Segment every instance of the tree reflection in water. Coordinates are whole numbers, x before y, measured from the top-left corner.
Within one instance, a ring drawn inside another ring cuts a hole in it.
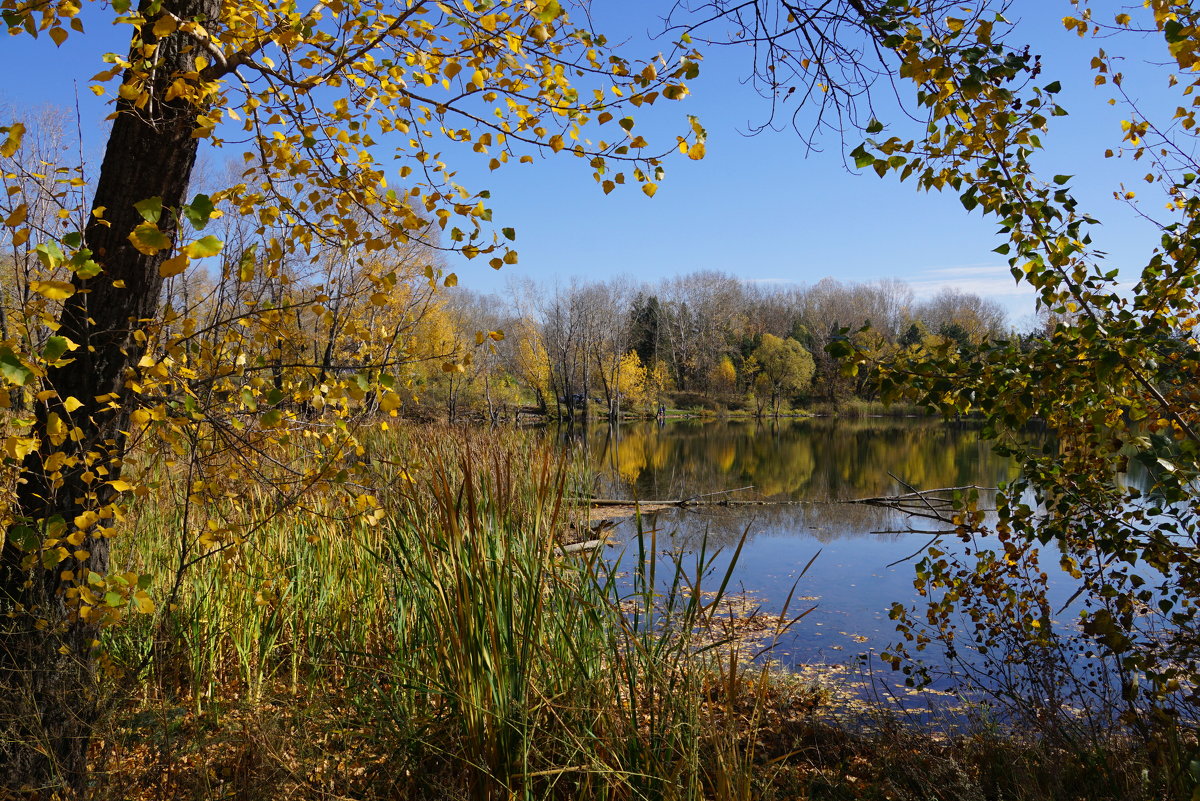
[[[710,504],[645,516],[642,530],[656,530],[660,548],[677,552],[724,549],[711,568],[718,576],[744,533],[747,538],[731,588],[761,599],[764,612],[775,612],[790,592],[805,564],[820,551],[819,557],[797,587],[797,594],[819,605],[783,641],[778,656],[796,663],[839,663],[864,650],[883,650],[896,636],[887,612],[893,602],[914,600],[913,562],[904,560],[927,544],[934,524],[885,509],[839,501],[966,485],[994,487],[1017,476],[1017,466],[994,454],[972,426],[919,419],[870,418],[789,420],[762,423],[751,421],[633,423],[577,430],[564,439],[580,451],[594,477],[591,497],[670,501],[704,495]],[[638,530],[632,520],[617,525],[614,539],[629,543]],[[724,499],[768,501],[764,505],[710,505]],[[627,548],[619,560],[635,558],[637,548]]]

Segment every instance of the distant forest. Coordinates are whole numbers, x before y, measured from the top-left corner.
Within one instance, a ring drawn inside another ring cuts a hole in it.
[[[854,400],[873,401],[877,398],[870,369],[847,377],[825,348],[835,335],[849,336],[860,351],[883,360],[902,349],[971,348],[988,339],[1015,335],[999,303],[951,288],[919,301],[907,283],[893,279],[847,284],[828,277],[811,286],[751,283],[720,272],[704,270],[650,286],[623,279],[549,286],[518,284],[504,298],[456,289],[444,291],[430,309],[415,338],[430,356],[442,355],[452,363],[413,367],[411,408],[457,417],[467,412],[498,416],[515,407],[537,407],[539,412],[566,417],[652,415],[661,405],[766,414],[809,405],[840,406]]]

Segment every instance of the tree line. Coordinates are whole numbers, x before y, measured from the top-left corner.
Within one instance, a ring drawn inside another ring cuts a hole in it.
[[[847,376],[826,348],[849,328],[855,343],[883,362],[901,351],[972,347],[1010,333],[1002,306],[970,292],[948,288],[921,300],[905,282],[893,279],[856,283],[824,278],[811,285],[753,283],[719,271],[699,271],[651,284],[619,278],[598,282],[576,281],[548,286],[527,282],[513,285],[505,298],[455,289],[445,292],[432,316],[439,331],[457,333],[442,345],[455,366],[447,371],[426,369],[414,383],[414,404],[441,405],[452,418],[469,409],[496,416],[504,406],[534,405],[538,411],[566,418],[654,414],[662,405],[736,409],[760,415],[775,414],[790,403],[838,405],[854,399],[878,400],[878,390],[870,370]],[[482,338],[475,332],[497,332]]]

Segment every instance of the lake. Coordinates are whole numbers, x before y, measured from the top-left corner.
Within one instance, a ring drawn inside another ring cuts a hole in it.
[[[913,603],[917,598],[913,585],[914,563],[941,524],[881,508],[840,501],[970,485],[993,487],[1018,475],[1014,463],[995,454],[973,425],[916,418],[867,418],[863,419],[788,419],[776,421],[683,421],[622,423],[563,434],[564,446],[575,450],[593,473],[591,497],[647,501],[697,498],[710,503],[725,499],[770,501],[771,505],[705,506],[670,510],[644,518],[643,528],[657,530],[659,549],[695,552],[702,544],[725,551],[713,566],[721,574],[743,532],[747,540],[733,573],[732,592],[744,592],[769,613],[777,613],[795,585],[791,614],[815,607],[781,642],[774,655],[786,664],[851,664],[859,654],[882,651],[897,638],[887,612],[894,602]],[[627,546],[637,538],[635,522],[626,520],[618,523],[610,538]],[[637,548],[618,545],[608,555],[627,561]],[[981,493],[981,507],[991,507],[987,493]],[[720,575],[706,582],[713,590]]]

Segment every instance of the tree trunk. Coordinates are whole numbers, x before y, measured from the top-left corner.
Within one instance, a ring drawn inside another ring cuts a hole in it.
[[[128,381],[146,346],[145,332],[157,317],[162,281],[158,267],[170,254],[169,248],[147,256],[134,248],[127,236],[143,220],[132,204],[149,198],[162,197],[160,229],[173,241],[199,142],[191,136],[200,110],[179,100],[160,102],[174,74],[193,70],[195,43],[178,34],[159,42],[152,99],[139,110],[120,100],[97,183],[93,208],[104,207],[103,220],[91,217],[83,239],[104,271],[90,281],[74,277],[75,294],[64,303],[58,333],[79,345],[67,364],[49,369],[46,384],[58,395],[38,403],[32,433],[41,445],[24,460],[11,527],[0,557],[0,761],[0,790],[84,791],[89,741],[102,706],[94,669],[99,626],[96,614],[80,615],[80,606],[65,594],[77,581],[84,585],[89,571],[105,576],[109,562],[109,540],[85,522],[84,541],[56,565],[53,550],[29,545],[76,531],[72,523],[83,511],[98,511],[114,500],[115,491],[106,483],[119,477],[134,398]],[[218,0],[165,0],[161,7],[182,19],[213,20],[220,10]],[[156,43],[150,28],[157,13],[140,33],[146,44]],[[83,404],[68,412],[68,397]]]

